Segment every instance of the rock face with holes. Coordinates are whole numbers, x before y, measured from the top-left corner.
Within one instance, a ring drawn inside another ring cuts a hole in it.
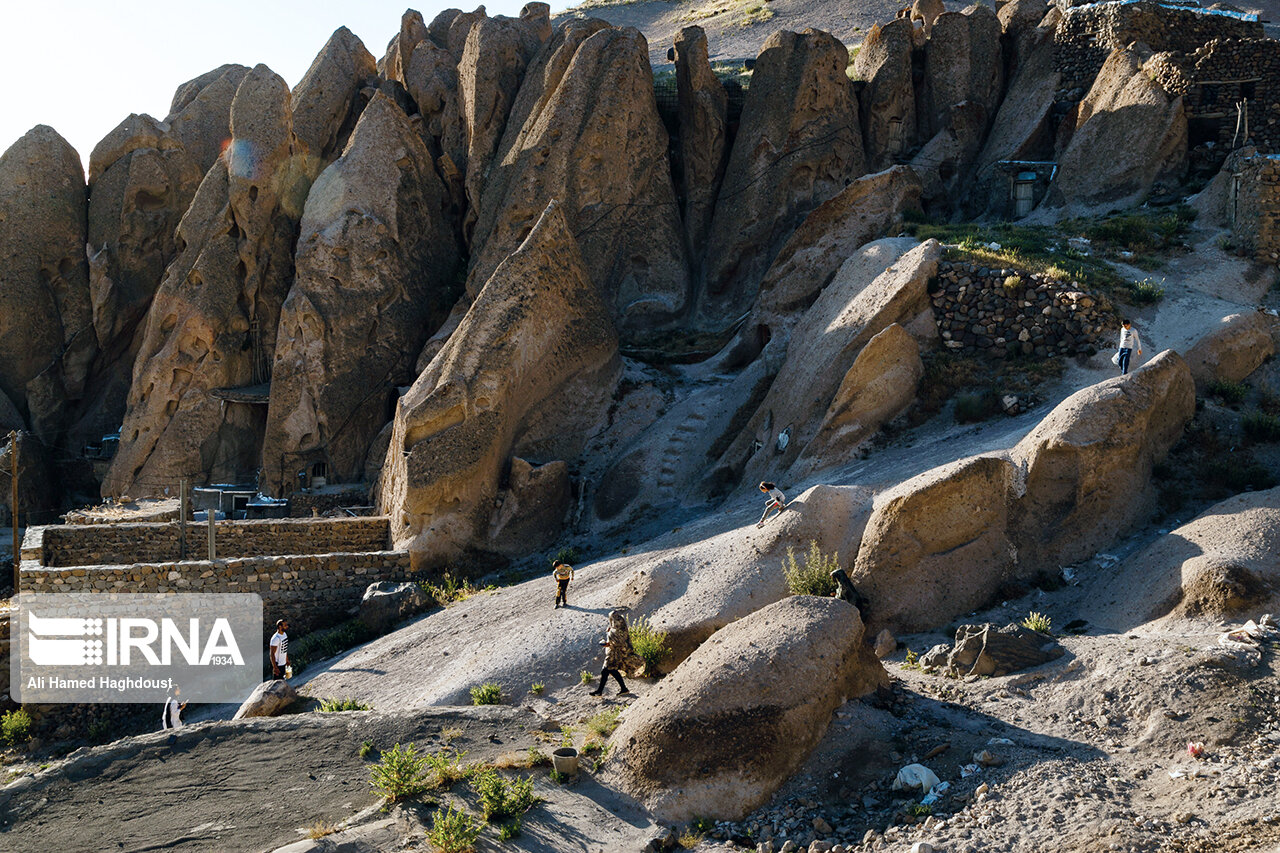
[[[371,442],[389,419],[397,386],[412,383],[415,358],[428,334],[441,324],[451,306],[450,289],[461,261],[445,190],[420,135],[390,97],[378,93],[364,111],[342,156],[323,172],[310,190],[301,222],[296,259],[296,280],[281,310],[279,344],[276,348],[262,461],[265,480],[276,494],[291,486],[295,470],[321,459],[338,482],[360,481]]]
[[[85,256],[86,206],[84,177],[78,153],[53,129],[42,124],[29,131],[0,156],[0,388],[25,419],[28,427],[43,441],[56,441],[69,416],[69,402],[80,398],[96,346]]]
[[[468,294],[474,298],[502,260],[519,246],[550,200],[557,200],[570,230],[579,244],[587,270],[622,329],[641,329],[675,316],[685,305],[688,287],[687,262],[667,156],[668,138],[657,112],[646,41],[639,31],[588,19],[565,22],[528,70],[488,176],[471,240],[476,249],[468,279]]]
[[[251,69],[243,65],[229,64],[212,70],[184,84],[177,89],[171,103],[170,112],[163,122],[169,126],[171,135],[193,159],[201,175],[205,174],[219,157],[231,134],[229,121],[232,104],[239,86]]]
[[[677,97],[680,128],[680,172],[683,176],[684,220],[688,246],[695,257],[699,257],[704,248],[726,164],[726,133],[728,98],[723,86],[713,72],[709,60],[706,34],[700,26],[682,28],[675,39]]]
[[[261,64],[243,78],[231,107],[231,140],[226,153],[206,175],[178,229],[179,255],[168,269],[150,311],[128,401],[120,448],[103,483],[103,495],[160,493],[181,479],[207,476],[215,480],[250,478],[260,463],[264,408],[252,402],[224,402],[214,392],[247,387],[268,378],[281,306],[293,275],[293,244],[309,181],[294,154],[289,90],[283,79]]]
[[[949,125],[951,108],[965,100],[982,106],[985,117],[993,116],[999,104],[1003,85],[1003,65],[1001,43],[1002,26],[994,11],[988,6],[976,4],[961,12],[948,12],[938,16],[932,28],[926,49],[924,87],[920,98],[922,109],[918,116],[920,139],[929,139]]]
[[[292,128],[297,140],[295,155],[303,159],[307,172],[314,176],[341,153],[367,100],[359,94],[363,88],[376,80],[377,73],[374,59],[359,38],[344,26],[335,31],[316,57],[292,93]]]
[[[390,514],[396,547],[410,550],[417,565],[438,565],[469,550],[488,551],[487,537],[503,473],[513,455],[529,460],[573,459],[606,411],[619,370],[616,333],[558,203],[550,203],[521,247],[500,265],[472,304],[458,328],[398,404],[378,497],[380,509]]]
[[[1150,513],[1156,497],[1151,477],[1152,465],[1163,459],[1195,412],[1195,388],[1188,365],[1177,353],[1167,350],[1127,376],[1116,377],[1078,391],[1060,404],[1010,451],[1014,462],[1022,471],[1023,493],[1014,506],[1011,529],[1023,571],[1053,570],[1088,557]]]
[[[1142,44],[1114,50],[1099,72],[1086,98],[1078,105],[1073,134],[1058,158],[1059,172],[1049,199],[1063,205],[1084,207],[1105,204],[1120,208],[1142,200],[1158,182],[1171,180],[1181,173],[1187,154],[1187,122],[1182,97],[1168,93],[1159,84],[1153,70],[1148,67],[1152,52]],[[1099,151],[1109,152],[1107,157],[1098,158]]]
[[[745,426],[720,459],[720,467],[740,474],[736,481],[776,480],[792,464],[816,433],[845,376],[864,347],[876,335],[895,322],[925,340],[937,336],[927,286],[936,271],[942,247],[934,240],[921,244],[910,238],[888,238],[869,243],[849,258],[790,333],[785,343],[785,358],[770,389]],[[778,441],[785,433],[787,442]]]
[[[606,781],[638,799],[663,822],[684,823],[697,816],[736,821],[764,803],[804,760],[825,733],[833,711],[849,698],[861,696],[888,684],[887,674],[864,640],[864,628],[855,608],[840,600],[795,595],[749,614],[716,632],[687,659],[632,706],[611,739],[612,748],[605,771]]]
[[[709,325],[722,325],[737,318],[749,307],[771,262],[808,214],[866,172],[857,98],[846,72],[849,51],[830,34],[808,29],[801,33],[778,31],[766,41],[757,59],[737,135],[730,156],[712,224],[708,249],[702,312]]]
[[[1276,343],[1273,331],[1280,327],[1270,316],[1260,311],[1236,314],[1222,318],[1218,325],[1203,337],[1187,352],[1185,357],[1199,391],[1203,392],[1206,387],[1215,381],[1240,382],[1254,372],[1264,361],[1275,353]]]
[[[907,18],[899,18],[885,24],[874,26],[868,33],[854,62],[855,79],[867,81],[860,99],[863,109],[863,130],[868,168],[872,170],[882,169],[897,161],[904,152],[914,147],[916,124],[915,92],[912,77],[913,26]]]

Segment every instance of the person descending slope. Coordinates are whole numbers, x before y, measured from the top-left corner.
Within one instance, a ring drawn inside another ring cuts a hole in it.
[[[1142,353],[1141,342],[1137,330],[1133,329],[1130,320],[1126,318],[1122,323],[1122,329],[1120,330],[1117,356],[1113,361],[1120,367],[1121,375],[1127,374],[1129,370],[1131,355],[1135,348],[1140,357]]]
[[[772,482],[762,481],[759,485],[759,490],[767,495],[766,505],[761,518],[756,527],[761,529],[771,512],[776,511],[780,514],[784,507],[786,499],[784,494]]]
[[[557,583],[557,592],[554,609],[560,607],[562,603],[567,607],[567,590],[570,582],[574,577],[574,567],[558,560],[553,563],[553,576]]]
[[[605,648],[605,662],[601,671],[599,687],[589,695],[602,696],[609,675],[612,674],[620,688],[619,695],[630,695],[631,691],[627,687],[622,677],[622,672],[638,666],[642,661],[635,652],[630,639],[628,625],[622,610],[616,609],[609,614],[609,625],[605,639],[601,643]]]

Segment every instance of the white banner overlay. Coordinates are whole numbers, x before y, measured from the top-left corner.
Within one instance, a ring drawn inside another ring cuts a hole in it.
[[[199,594],[25,593],[18,597],[11,653],[10,694],[21,703],[161,703],[179,686],[183,702],[241,702],[263,680],[263,603],[258,594]]]

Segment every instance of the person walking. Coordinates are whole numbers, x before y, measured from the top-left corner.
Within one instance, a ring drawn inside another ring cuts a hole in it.
[[[554,609],[560,607],[562,603],[567,607],[567,590],[570,582],[574,577],[574,570],[572,566],[557,559],[553,565],[553,576],[557,584],[557,592]]]
[[[603,694],[609,675],[613,675],[619,686],[619,695],[632,695],[622,677],[622,672],[638,665],[640,658],[635,652],[630,639],[628,626],[622,610],[616,609],[609,614],[609,626],[605,638],[601,643],[605,648],[605,661],[600,676],[600,685],[589,695],[598,696]]]
[[[270,639],[268,651],[274,678],[279,679],[288,675],[291,668],[288,650],[287,620],[281,619],[276,622],[276,631]]]
[[[761,529],[772,511],[776,511],[779,515],[785,506],[785,495],[772,482],[762,481],[759,485],[759,490],[767,496],[764,512],[756,527]]]
[[[175,729],[184,725],[181,715],[187,706],[186,702],[180,701],[180,687],[175,685],[171,693],[165,701],[162,714],[162,730]]]
[[[1131,355],[1136,348],[1138,356],[1142,356],[1141,342],[1137,330],[1133,329],[1130,320],[1126,318],[1122,322],[1122,326],[1119,337],[1118,358],[1116,362],[1120,368],[1121,375],[1126,375],[1129,370]]]

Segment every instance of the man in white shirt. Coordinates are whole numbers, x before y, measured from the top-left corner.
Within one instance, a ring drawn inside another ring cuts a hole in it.
[[[272,666],[273,674],[276,679],[284,678],[284,671],[289,665],[288,647],[287,620],[281,619],[277,621],[276,631],[269,640],[269,656]]]
[[[180,715],[188,703],[180,701],[180,687],[175,685],[171,694],[165,701],[162,716],[162,729],[176,729],[184,725]]]
[[[1125,319],[1122,323],[1119,339],[1119,358],[1118,363],[1122,376],[1128,373],[1132,351],[1136,349],[1140,357],[1142,353],[1140,339],[1136,330],[1131,327],[1131,320]]]

